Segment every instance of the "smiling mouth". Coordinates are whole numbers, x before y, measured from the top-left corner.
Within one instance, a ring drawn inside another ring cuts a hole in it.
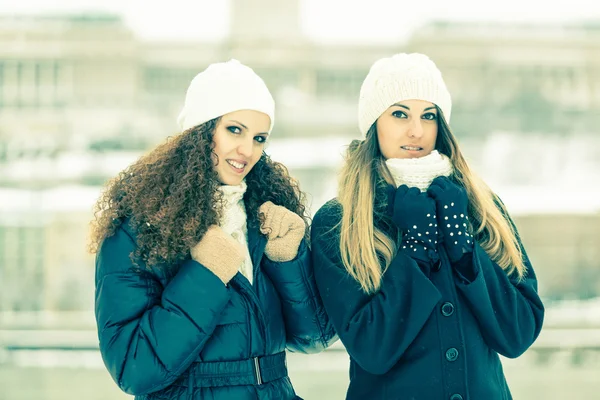
[[[401,146],[402,149],[410,151],[420,151],[424,149],[422,147],[414,146]]]
[[[245,168],[246,164],[244,163],[237,162],[232,160],[226,160],[228,164],[235,168],[235,169],[242,170]]]

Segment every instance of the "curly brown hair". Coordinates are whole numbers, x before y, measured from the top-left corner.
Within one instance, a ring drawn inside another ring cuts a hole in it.
[[[213,133],[220,118],[216,118],[170,138],[110,180],[95,206],[89,248],[91,253],[98,252],[104,240],[113,235],[126,220],[136,233],[136,248],[131,259],[141,259],[148,268],[155,267],[172,269],[189,257],[189,249],[197,244],[210,226],[218,223],[222,213],[222,195],[217,189],[222,184],[213,165],[214,153]],[[244,197],[249,227],[259,227],[262,217],[257,210],[266,200],[283,206],[301,216],[308,227],[310,221],[304,204],[306,197],[283,164],[273,161],[265,152],[246,177],[247,189]]]

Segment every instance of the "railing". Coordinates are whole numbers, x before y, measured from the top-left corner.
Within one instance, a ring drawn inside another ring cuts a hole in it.
[[[96,330],[55,330],[0,330],[0,347],[5,350],[40,349],[65,350],[98,350],[98,339]],[[595,328],[553,328],[543,329],[532,348],[538,350],[564,350],[587,349],[600,351],[600,327]],[[333,351],[346,351],[339,340],[329,348]]]
[[[38,352],[97,352],[99,347],[93,312],[0,312],[0,363],[9,362],[14,354],[28,352],[34,354]],[[566,355],[574,363],[579,363],[586,355],[593,354],[593,359],[600,360],[600,299],[584,302],[565,303],[561,305],[552,306],[547,309],[545,324],[540,335],[527,352],[534,355],[542,363],[558,354]],[[343,344],[339,340],[326,351],[331,352],[346,352]]]

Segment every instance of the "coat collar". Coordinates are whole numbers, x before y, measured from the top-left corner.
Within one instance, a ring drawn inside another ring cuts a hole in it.
[[[259,266],[263,257],[265,248],[267,241],[267,237],[261,234],[258,227],[253,226],[249,224],[248,229],[248,249],[250,253],[255,273]]]

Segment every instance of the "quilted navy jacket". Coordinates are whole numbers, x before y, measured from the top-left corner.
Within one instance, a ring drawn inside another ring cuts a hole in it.
[[[297,258],[289,262],[275,263],[264,256],[266,238],[255,229],[248,229],[248,244],[254,267],[254,285],[239,273],[226,285],[204,266],[190,259],[183,262],[172,277],[158,269],[147,269],[138,260],[139,268],[134,268],[130,256],[136,246],[135,234],[128,223],[124,223],[115,234],[104,241],[97,255],[95,307],[101,354],[111,376],[122,390],[143,400],[168,399],[237,399],[297,399],[296,395],[288,377],[285,361],[285,350],[307,353],[320,352],[337,338],[323,308],[314,279],[309,250],[305,243],[301,244]]]

